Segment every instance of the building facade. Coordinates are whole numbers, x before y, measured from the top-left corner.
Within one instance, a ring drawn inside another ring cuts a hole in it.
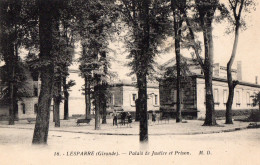
[[[206,109],[205,98],[205,80],[200,67],[193,59],[185,58],[186,65],[187,65],[191,73],[187,76],[186,80],[182,80],[181,95],[181,108],[184,115],[187,114],[197,118],[205,118]],[[235,88],[235,90],[232,108],[233,112],[233,115],[244,115],[259,108],[253,106],[253,98],[260,90],[260,85],[252,83],[249,83],[242,81],[242,76],[241,72],[242,68],[241,62],[237,62],[237,69],[232,70],[233,79],[238,80],[238,84]],[[219,117],[225,116],[226,107],[226,103],[228,98],[228,86],[226,76],[226,67],[221,66],[218,64],[214,64],[213,75],[213,94],[216,113],[216,116]],[[161,110],[163,111],[172,112],[176,112],[176,86],[175,79],[168,78],[164,79],[160,82]],[[164,66],[171,67],[175,65],[175,61],[171,59],[169,63],[168,61]]]
[[[110,99],[108,101],[108,112],[112,112],[114,110],[121,110],[134,113],[136,110],[136,104],[135,102],[138,97],[138,90],[135,83],[133,82],[127,81],[129,82],[124,81],[126,82],[117,83],[110,85],[109,90],[110,95]],[[147,102],[147,107],[148,111],[159,111],[160,103],[160,97],[159,88],[158,84],[152,84],[148,83],[147,90],[147,96],[148,94]]]
[[[135,111],[135,101],[138,97],[138,91],[136,87],[136,82],[124,80],[120,80],[111,84],[108,89],[111,95],[107,102],[107,112],[113,112],[113,110],[121,110],[134,113]],[[16,118],[19,119],[35,118],[37,114],[38,104],[38,97],[40,92],[41,82],[38,75],[37,77],[31,74],[30,70],[26,70],[25,74],[27,78],[22,87],[23,91],[26,91],[26,95],[20,98],[18,102],[18,109],[16,113]],[[71,70],[69,75],[68,80],[75,80],[76,85],[71,88],[69,92],[69,116],[80,116],[85,115],[86,104],[85,103],[85,97],[83,93],[82,87],[84,86],[84,79],[79,76],[79,70]],[[159,88],[159,84],[150,84],[149,82],[147,91],[148,97],[148,110],[153,111],[158,111],[160,105]],[[9,107],[8,102],[1,99],[0,102],[0,116],[5,116],[3,117],[8,118],[9,114]],[[63,100],[60,105],[60,118],[63,118],[64,112],[64,104]],[[50,118],[52,118],[53,112],[53,101],[50,108]],[[8,87],[0,83],[1,84],[0,88],[2,91]],[[92,115],[94,112],[94,108],[92,105],[91,111]]]
[[[23,119],[31,117],[36,117],[38,105],[38,98],[40,90],[41,83],[39,80],[39,76],[36,72],[36,74],[31,73],[27,68],[20,68],[23,70],[25,81],[19,84],[18,85],[18,92],[17,90],[18,95],[17,108],[15,111],[15,118],[18,119]],[[8,119],[9,113],[9,104],[8,97],[6,92],[7,90],[6,89],[8,88],[6,83],[2,81],[0,81],[0,96],[1,94],[0,103],[0,115],[2,119]],[[1,77],[4,73],[3,72],[3,68],[1,68]]]

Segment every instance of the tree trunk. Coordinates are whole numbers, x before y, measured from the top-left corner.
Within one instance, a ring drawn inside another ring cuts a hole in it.
[[[38,102],[38,112],[36,118],[36,122],[34,130],[33,138],[32,143],[35,144],[47,144],[49,126],[50,108],[52,96],[53,81],[54,69],[51,52],[53,48],[52,46],[53,42],[52,40],[53,36],[52,29],[52,17],[54,9],[54,1],[50,0],[38,0],[39,14],[39,25],[40,47],[40,53],[39,57],[42,62],[46,62],[46,66],[42,66],[41,73],[41,89]]]
[[[210,74],[210,71],[206,71],[204,72],[205,74],[206,93],[206,116],[204,124],[206,126],[213,126],[217,124],[216,121],[215,117],[214,102],[212,87],[212,71]]]
[[[95,75],[96,83],[95,88],[94,86],[95,101],[95,130],[99,130],[100,128],[100,90],[99,92],[100,88],[100,83],[99,85],[100,81],[98,75]]]
[[[234,61],[236,53],[238,43],[239,33],[239,25],[237,25],[235,31],[235,37],[233,45],[232,53],[229,62],[227,64],[227,78],[229,90],[228,101],[227,99],[226,110],[226,124],[233,124],[232,117],[232,107],[234,96],[234,89],[235,87],[232,76],[232,65]]]
[[[205,78],[206,96],[206,116],[204,124],[206,126],[213,126],[217,124],[216,121],[215,117],[214,102],[212,86],[213,70],[213,47],[212,28],[212,22],[210,21],[208,21],[206,26],[203,28],[203,32],[205,49],[205,63],[204,74]]]
[[[140,121],[140,120],[141,116],[140,118],[141,105],[140,107],[141,103],[139,97],[139,90],[138,91],[138,97],[135,101],[135,121]],[[137,80],[137,88],[139,89],[139,86],[138,84],[141,84],[141,80],[139,79],[138,74],[136,74]]]
[[[55,124],[56,113],[55,110],[55,105],[53,105],[53,119],[52,119]],[[54,97],[53,100],[53,104],[55,104],[54,101]]]
[[[10,99],[9,112],[9,125],[14,125],[15,124],[14,119],[15,121],[14,105],[14,99],[13,94],[14,90],[13,83],[10,83],[10,89],[9,87],[10,91],[9,90],[10,94],[9,92],[10,96],[9,94]]]
[[[99,85],[97,85],[94,87],[95,99],[95,130],[99,130],[100,128],[100,105],[99,90]]]
[[[100,98],[102,110],[102,124],[106,124],[107,123],[106,119],[107,113],[107,108],[106,110],[107,106],[107,98],[106,100],[107,96],[107,84],[105,81],[102,85],[102,98]]]
[[[136,108],[135,121],[140,121],[140,106],[141,104],[138,97],[135,102]]]
[[[36,121],[33,138],[32,144],[47,144],[48,133],[49,125],[50,108],[52,95],[52,87],[53,83],[52,78],[49,78],[53,75],[53,71],[51,68],[47,68],[44,70],[46,71],[41,73],[41,82],[42,80],[41,90],[38,102],[38,112],[36,117]]]
[[[15,80],[17,79],[16,76],[15,77],[17,71],[16,70],[16,69],[18,66],[19,50],[18,51],[19,47],[18,44],[15,44],[14,49],[15,49],[15,53],[14,68],[13,73],[14,71],[14,86],[13,90],[14,88],[13,95],[13,103],[14,109],[13,107],[14,113],[13,111],[14,115],[13,113],[14,117],[14,119],[19,119],[18,114],[18,99],[17,95],[18,91],[17,81]],[[17,34],[17,28],[15,25],[15,36],[19,36]]]
[[[9,96],[9,125],[14,125],[15,123],[15,113],[16,95],[17,91],[15,89],[16,85],[15,84],[15,67],[17,64],[17,59],[15,56],[15,47],[13,43],[12,42],[13,38],[12,40],[11,34],[7,34],[9,35],[6,35],[7,39],[5,42],[7,43],[3,46],[7,46],[5,54],[6,53],[7,53],[9,57],[6,59],[9,59],[4,61],[6,61],[6,65],[8,70],[7,71],[8,75],[10,76],[8,80]]]
[[[10,64],[11,66],[10,65],[11,70],[10,68],[11,72],[11,79],[9,83],[9,99],[10,103],[9,108],[9,125],[13,125],[15,124],[14,119],[15,121],[15,112],[14,114],[15,106],[14,91],[14,87],[15,71],[14,64]]]
[[[181,58],[180,51],[180,47],[181,29],[182,23],[179,19],[179,21],[177,21],[177,16],[178,18],[177,12],[180,16],[180,14],[173,6],[174,17],[174,21],[175,43],[175,52],[176,58],[177,76],[177,80],[176,84],[177,92],[177,97],[176,114],[176,121],[177,123],[182,122],[181,107],[181,101],[180,103],[181,97],[181,83],[180,66],[181,68],[180,63]]]
[[[148,141],[148,124],[147,101],[147,83],[146,76],[142,76],[138,77],[139,81],[138,88],[138,101],[139,105],[137,105],[140,109],[140,140],[141,142],[145,142]]]
[[[107,114],[106,109],[106,103],[104,103],[106,102],[102,103],[102,124],[106,124],[107,123],[106,118]]]
[[[106,119],[107,113],[107,99],[108,91],[107,93],[108,84],[106,80],[104,81],[102,81],[102,88],[101,93],[102,91],[102,97],[100,98],[102,110],[102,124],[106,124],[107,123]],[[103,71],[105,76],[108,75],[108,70],[107,55],[105,51],[104,51],[102,52],[101,53],[101,59],[100,59],[103,63]]]
[[[69,93],[67,88],[67,84],[66,77],[64,77],[63,80],[63,84],[64,98],[64,120],[68,120],[69,118]]]
[[[55,127],[60,127],[60,100],[61,99],[57,98],[52,99],[54,100],[54,109],[53,113],[54,117]]]
[[[85,76],[85,102],[86,106],[85,113],[86,113],[85,117],[86,119],[90,117],[91,106],[91,102],[90,91],[91,93],[90,86],[90,76]]]
[[[141,22],[143,29],[143,34],[141,42],[142,46],[141,45],[142,50],[140,55],[141,57],[141,61],[137,61],[137,62],[141,62],[141,65],[137,65],[139,66],[138,71],[138,75],[137,79],[139,79],[138,84],[138,96],[140,105],[140,132],[139,134],[140,138],[140,142],[148,142],[148,128],[147,99],[147,83],[148,67],[147,58],[152,58],[149,56],[150,52],[150,27],[149,8],[151,1],[149,0],[145,0],[141,2],[142,4],[141,21]],[[147,61],[143,63],[142,62],[142,61]]]
[[[60,76],[56,78],[56,81],[54,85],[56,90],[57,90],[53,98],[54,106],[53,113],[55,125],[55,127],[60,127],[60,104],[62,100],[61,90],[62,82],[61,84],[62,78],[62,77],[63,76],[59,75]],[[60,74],[62,73],[58,73]]]

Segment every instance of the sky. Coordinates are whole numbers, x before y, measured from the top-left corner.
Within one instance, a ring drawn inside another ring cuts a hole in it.
[[[236,61],[242,61],[242,80],[248,82],[255,83],[255,78],[257,75],[260,83],[260,67],[259,63],[260,59],[259,49],[260,43],[260,6],[259,4],[260,0],[256,0],[257,3],[256,10],[251,13],[247,16],[247,30],[240,32],[240,35],[238,45],[237,52],[233,68],[236,69]],[[225,28],[227,28],[229,24],[223,23],[219,24],[214,24],[213,28],[214,56],[214,63],[220,63],[221,66],[226,66],[231,54],[234,37],[233,33],[229,34],[229,35],[225,33]],[[119,79],[129,79],[131,78],[127,75],[131,72],[130,68],[125,66],[130,59],[126,59],[127,53],[124,47],[123,41],[116,40],[108,46],[114,51],[109,53],[109,56],[112,57],[111,64],[111,71],[117,72]],[[166,53],[158,55],[155,60],[158,64],[162,64],[166,62],[170,59],[175,57],[174,48],[172,50]],[[181,50],[182,55],[188,57],[192,56],[184,50]],[[76,51],[75,57],[79,57],[80,51],[80,47],[77,46]],[[71,68],[76,69],[78,68],[78,64],[75,63]],[[175,42],[172,40],[168,40],[168,43],[172,44]],[[3,65],[3,62],[0,64]]]
[[[260,21],[259,23],[260,17],[260,9],[259,0],[257,0],[256,11],[254,11],[247,16],[247,28],[245,31],[241,31],[240,34],[236,56],[235,61],[232,68],[236,69],[236,65],[237,61],[242,61],[242,80],[248,82],[255,83],[255,77],[258,76],[258,82],[260,82],[260,64],[259,66],[260,58],[259,50],[260,42]],[[227,23],[222,23],[218,24],[214,24],[213,31],[214,53],[214,63],[220,63],[221,66],[226,66],[231,54],[234,38],[234,33],[228,34],[225,33],[225,29],[229,26]],[[127,73],[130,73],[130,68],[124,66],[125,60],[126,62],[126,57],[127,53],[123,53],[124,48],[122,46],[123,44],[118,42],[110,45],[110,47],[116,51],[116,54],[112,54],[116,60],[112,61],[112,70],[117,72],[121,79],[128,79]],[[156,63],[162,64],[170,59],[175,57],[174,48],[172,50],[166,53],[156,56]],[[191,55],[184,50],[181,50],[182,54],[187,57],[191,57]],[[172,40],[168,40],[173,44],[175,42]]]

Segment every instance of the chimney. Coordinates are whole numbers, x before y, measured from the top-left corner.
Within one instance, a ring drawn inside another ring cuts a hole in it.
[[[255,83],[258,84],[258,76],[256,76],[255,79]]]
[[[241,81],[242,79],[242,62],[241,61],[237,61],[237,80]]]

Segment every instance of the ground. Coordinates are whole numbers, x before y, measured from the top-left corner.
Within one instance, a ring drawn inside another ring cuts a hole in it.
[[[105,135],[100,133],[107,132],[110,126],[111,130],[116,129],[121,130],[117,132],[124,132],[125,129],[134,131],[139,128],[136,122],[132,128],[122,127],[117,128],[110,125],[102,126],[103,129],[107,128],[107,130],[100,131],[96,134],[90,125],[75,126],[76,131],[71,128],[67,129],[65,126],[59,129],[53,128],[51,124],[47,146],[37,146],[31,145],[33,130],[33,124],[23,124],[19,123],[15,126],[10,127],[2,123],[0,126],[0,164],[26,165],[57,164],[115,164],[144,164],[199,164],[221,164],[252,165],[259,164],[260,144],[260,129],[245,129],[233,132],[221,132],[219,133],[209,132],[209,128],[215,130],[215,128],[204,127],[200,126],[201,121],[194,121],[194,127],[201,127],[199,131],[207,130],[208,134],[182,134],[178,125],[172,121],[168,124],[164,123],[156,125],[150,125],[149,130],[154,133],[150,135],[148,144],[140,144],[138,135],[133,134],[121,135],[117,134],[111,135]],[[165,130],[162,134],[156,135],[157,130],[163,127],[175,129],[181,134],[168,134]],[[187,121],[190,123],[183,123],[185,132],[193,131],[184,124],[192,124],[192,121]],[[218,129],[220,128],[225,129],[223,127],[215,127]],[[116,154],[109,156],[105,154]]]

